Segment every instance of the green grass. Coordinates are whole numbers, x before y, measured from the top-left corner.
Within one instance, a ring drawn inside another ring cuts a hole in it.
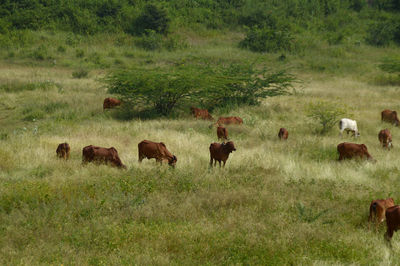
[[[238,34],[200,36],[187,34],[189,47],[178,51],[147,52],[133,46],[128,36],[99,36],[78,40],[70,47],[61,33],[52,37],[40,31],[53,44],[46,49],[55,60],[37,60],[28,56],[36,47],[14,49],[14,57],[8,59],[9,52],[0,51],[0,94],[2,98],[0,107],[0,264],[144,264],[372,264],[400,264],[400,236],[395,233],[392,251],[383,241],[384,225],[377,233],[368,230],[367,218],[371,199],[393,197],[397,203],[400,199],[400,186],[398,180],[400,150],[396,144],[399,129],[380,121],[380,111],[386,108],[400,110],[398,87],[374,82],[382,73],[376,65],[384,56],[400,52],[394,48],[374,48],[363,46],[317,44],[317,49],[305,51],[303,55],[288,54],[285,61],[278,60],[279,54],[256,54],[237,48]],[[288,67],[304,81],[296,87],[297,94],[266,99],[260,106],[238,108],[227,112],[216,108],[213,117],[235,115],[244,118],[244,125],[228,127],[229,135],[238,150],[230,155],[225,169],[209,169],[209,144],[217,141],[215,128],[209,129],[210,122],[196,121],[190,117],[189,110],[178,109],[174,119],[130,120],[115,119],[118,110],[102,110],[103,99],[109,95],[100,80],[112,68],[148,64],[152,66],[165,66],[201,60],[217,63],[255,61],[273,68]],[[316,100],[333,100],[347,106],[352,118],[357,120],[361,136],[356,142],[366,144],[377,163],[353,161],[337,162],[336,146],[342,141],[355,141],[347,136],[341,138],[336,127],[325,136],[314,135],[315,126],[306,116],[307,105]],[[164,142],[170,151],[178,157],[177,168],[173,170],[166,165],[159,167],[154,160],[137,163],[137,144],[144,139]],[[81,152],[83,147],[90,144],[116,148],[128,170],[120,170],[102,165],[81,165]],[[383,128],[391,129],[395,148],[388,152],[379,147],[378,132]],[[58,144],[67,141],[71,147],[71,158],[68,162],[57,159],[55,151]],[[290,138],[285,142],[278,141],[277,133],[280,127],[288,128]],[[91,70],[88,77],[76,80],[71,73],[77,69]],[[76,57],[76,48],[84,51],[83,57]]]

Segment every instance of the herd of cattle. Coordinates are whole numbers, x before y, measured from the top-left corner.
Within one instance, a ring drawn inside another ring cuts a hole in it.
[[[387,230],[385,234],[385,239],[390,241],[394,232],[400,229],[400,205],[395,205],[392,197],[385,200],[381,199],[373,200],[370,205],[370,209],[369,222],[376,222],[376,227],[386,219],[387,226]],[[228,141],[228,131],[223,125],[235,124],[240,125],[244,122],[240,117],[221,117],[209,127],[217,126],[217,135],[218,139],[222,139],[223,143],[211,143],[209,148],[210,154],[210,166],[216,166],[217,160],[221,168],[221,160],[224,167],[231,152],[236,151],[233,141]],[[138,145],[138,161],[141,162],[145,158],[150,159],[155,158],[158,163],[167,162],[170,166],[175,167],[177,161],[177,157],[171,153],[163,142],[155,142],[147,140],[143,140]],[[107,148],[90,145],[83,148],[82,153],[82,163],[85,164],[89,162],[105,163],[115,167],[126,168],[119,158],[117,150],[113,147]],[[357,157],[362,159],[364,158],[375,161],[368,152],[366,145],[353,143],[343,142],[336,147],[339,154],[339,161]],[[339,121],[340,135],[345,131],[349,134],[350,131],[355,138],[360,136],[356,121],[344,118]],[[378,135],[379,142],[383,148],[389,149],[393,147],[391,132],[387,129],[382,129]],[[395,111],[385,110],[381,112],[381,120],[391,123],[398,127],[400,122]],[[191,113],[197,119],[214,120],[208,110],[191,107]],[[59,158],[69,159],[70,147],[68,143],[60,143],[57,148],[56,153]],[[103,109],[108,109],[121,105],[121,101],[113,98],[105,98],[103,105]],[[279,128],[278,138],[282,140],[287,140],[289,135],[288,131],[284,128]]]

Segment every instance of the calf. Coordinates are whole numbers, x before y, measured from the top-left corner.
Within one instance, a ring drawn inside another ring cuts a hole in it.
[[[347,134],[349,134],[350,130],[352,132],[354,137],[356,137],[360,136],[360,134],[357,127],[357,123],[355,120],[347,119],[349,118],[344,118],[339,121],[340,134],[341,136],[343,132],[345,129]]]
[[[155,158],[157,162],[162,163],[162,161],[167,161],[170,166],[175,167],[177,161],[177,157],[176,156],[171,154],[166,147],[166,145],[162,142],[158,143],[147,140],[142,140],[138,145],[138,151],[139,163],[141,163],[144,158],[151,159],[151,158]]]
[[[59,158],[69,159],[70,153],[70,148],[69,144],[65,142],[66,143],[63,143],[59,144],[56,150],[56,153]]]
[[[384,121],[394,124],[395,126],[399,126],[399,120],[397,116],[397,113],[398,112],[386,109],[381,112],[381,120]]]
[[[390,243],[390,239],[391,240],[394,233],[396,231],[400,228],[400,206],[398,205],[391,207],[386,209],[385,215],[386,217],[387,230],[384,236],[386,240]]]
[[[218,139],[227,140],[228,140],[228,132],[226,128],[221,126],[218,126],[217,131],[217,135]]]
[[[345,143],[340,143],[337,147],[337,149],[339,153],[339,161],[343,160],[344,159],[350,159],[354,157],[359,157],[362,159],[365,157],[370,160],[374,160],[373,159],[368,152],[367,147],[363,144],[359,144],[351,143],[343,142]]]
[[[106,109],[110,109],[115,107],[121,105],[121,101],[117,99],[109,97],[110,98],[105,98],[103,104],[103,110]]]
[[[206,120],[213,120],[213,118],[210,114],[207,109],[202,109],[194,107],[191,107],[190,109],[192,114],[196,119],[199,118]]]
[[[223,165],[224,167],[229,156],[229,154],[236,150],[236,149],[233,142],[229,141],[230,142],[220,144],[218,143],[212,143],[209,148],[210,152],[210,165],[212,168],[213,162],[214,159],[214,165],[215,167],[218,160],[220,168],[221,166],[221,161],[223,161]]]
[[[280,128],[278,135],[279,139],[287,140],[288,138],[288,131],[284,128]]]
[[[91,145],[84,147],[82,151],[82,163],[85,164],[89,162],[104,163],[106,164],[109,163],[113,166],[126,169],[126,166],[122,164],[117,151],[114,147],[109,148],[105,148]]]
[[[385,212],[387,208],[394,206],[394,202],[393,198],[388,198],[385,200],[383,199],[373,200],[370,205],[369,218],[369,229],[372,222],[376,223],[375,224],[376,230],[380,224],[384,221],[385,217]]]
[[[389,148],[393,147],[392,142],[392,137],[390,131],[387,129],[383,129],[379,132],[378,137],[379,141],[383,148],[391,149]]]

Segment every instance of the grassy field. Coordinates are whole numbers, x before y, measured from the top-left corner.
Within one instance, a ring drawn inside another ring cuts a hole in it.
[[[42,60],[28,55],[37,48],[11,50],[0,53],[0,111],[0,263],[5,265],[18,264],[89,264],[96,265],[125,264],[156,265],[175,264],[350,264],[393,265],[400,264],[400,235],[394,234],[392,251],[383,241],[384,225],[377,232],[369,231],[367,220],[370,201],[379,198],[393,197],[396,203],[400,200],[399,169],[399,129],[380,121],[380,112],[385,108],[399,110],[400,86],[386,85],[387,78],[378,70],[377,65],[383,57],[399,53],[398,49],[390,48],[380,49],[355,45],[329,46],[320,44],[300,55],[288,55],[285,62],[277,60],[280,54],[258,54],[237,49],[238,34],[228,33],[221,38],[212,35],[188,38],[189,48],[172,52],[147,52],[128,45],[129,41],[115,46],[116,36],[105,36],[79,42],[73,46],[66,45],[60,36],[52,37],[39,32],[46,44],[48,57]],[[115,67],[137,65],[165,65],[199,59],[220,62],[235,62],[256,61],[272,68],[289,67],[303,82],[296,85],[296,94],[266,99],[260,106],[238,108],[227,113],[217,108],[212,116],[235,115],[243,117],[244,125],[228,127],[229,134],[237,149],[230,157],[225,168],[209,168],[209,144],[217,140],[215,128],[209,129],[210,122],[197,121],[190,117],[189,110],[179,110],[173,119],[137,120],[118,120],[118,110],[102,111],[102,100],[109,95],[100,78]],[[325,136],[314,134],[316,125],[306,117],[306,110],[310,103],[318,100],[332,101],[346,108],[350,117],[357,120],[361,136],[357,141],[347,136],[340,137],[338,127]],[[159,167],[154,160],[137,163],[137,144],[144,139],[165,142],[169,150],[178,157],[177,168],[172,170],[166,165]],[[81,149],[90,144],[106,147],[114,146],[129,170],[119,170],[107,166],[81,165]],[[365,143],[377,163],[354,161],[337,162],[336,145],[345,141]],[[381,128],[390,128],[395,149],[388,152],[380,148],[377,134]],[[67,162],[57,159],[55,152],[58,144],[66,140],[71,146],[71,159]],[[289,129],[289,141],[279,142],[277,136],[280,126]],[[71,73],[81,68],[89,70],[88,78],[74,79]],[[76,56],[76,50],[85,51],[82,57]],[[61,44],[68,49],[57,49]]]

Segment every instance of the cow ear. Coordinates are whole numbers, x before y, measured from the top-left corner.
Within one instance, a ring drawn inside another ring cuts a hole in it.
[[[160,146],[161,145],[165,147],[167,146],[162,142],[160,142]]]

